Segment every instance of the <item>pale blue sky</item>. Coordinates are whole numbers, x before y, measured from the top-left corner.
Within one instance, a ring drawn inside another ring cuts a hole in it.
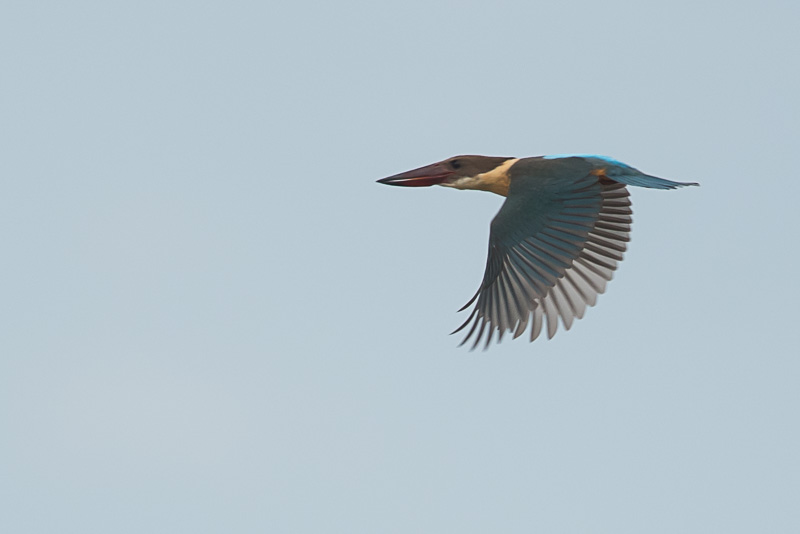
[[[12,533],[268,533],[800,532],[800,467],[797,245],[800,239],[796,158],[800,144],[799,3],[788,1],[728,2],[179,2],[5,2],[0,9],[0,219],[3,249],[0,282],[0,531]],[[386,187],[374,180],[458,154],[525,156],[568,152],[604,153],[649,173],[703,186],[675,191],[632,190],[634,221],[631,246],[609,290],[572,330],[532,344],[506,341],[484,353],[457,349],[458,337],[446,335],[464,319],[454,312],[474,294],[483,272],[490,221],[503,199],[486,193]]]

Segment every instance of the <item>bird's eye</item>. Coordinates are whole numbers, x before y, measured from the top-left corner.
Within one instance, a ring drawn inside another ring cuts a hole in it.
[[[450,166],[454,169],[459,169],[462,165],[460,161],[458,160],[453,160],[452,162],[451,160]]]

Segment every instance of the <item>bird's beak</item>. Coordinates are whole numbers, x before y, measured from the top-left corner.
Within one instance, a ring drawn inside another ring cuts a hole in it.
[[[437,185],[442,183],[454,174],[451,170],[449,170],[441,163],[437,163],[402,173],[378,180],[379,183],[391,185],[416,187]]]

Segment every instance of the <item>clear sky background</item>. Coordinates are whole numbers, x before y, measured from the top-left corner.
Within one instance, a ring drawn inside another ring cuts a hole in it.
[[[800,5],[797,1],[547,2],[37,2],[8,0],[0,8],[0,529],[8,533],[263,533],[800,532],[800,351],[798,347],[798,150],[800,146]],[[503,199],[487,193],[386,187],[374,180],[458,154],[529,156],[568,152],[604,153],[666,179],[701,182],[702,187],[672,191],[632,189],[634,224],[630,248],[607,292],[574,328],[548,341],[507,340],[486,352],[465,350],[449,332],[464,319],[455,312],[475,292],[483,274],[489,226]]]

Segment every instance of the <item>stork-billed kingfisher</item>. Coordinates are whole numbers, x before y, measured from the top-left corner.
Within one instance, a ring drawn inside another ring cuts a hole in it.
[[[531,322],[530,341],[536,340],[541,331],[546,316],[548,339],[556,333],[559,316],[565,329],[569,330],[575,318],[582,319],[587,306],[593,306],[622,259],[629,238],[632,212],[627,185],[669,190],[696,184],[671,181],[645,174],[626,164],[604,156],[579,154],[567,154],[524,158],[463,155],[382,179],[377,182],[400,186],[440,186],[488,191],[507,197],[491,224],[488,258],[483,280],[475,296],[458,311],[463,311],[474,303],[474,308],[467,319],[453,334],[472,324],[461,345],[474,336],[473,349],[478,345],[486,332],[485,349],[496,332],[498,343],[507,331],[515,338],[521,335]]]

